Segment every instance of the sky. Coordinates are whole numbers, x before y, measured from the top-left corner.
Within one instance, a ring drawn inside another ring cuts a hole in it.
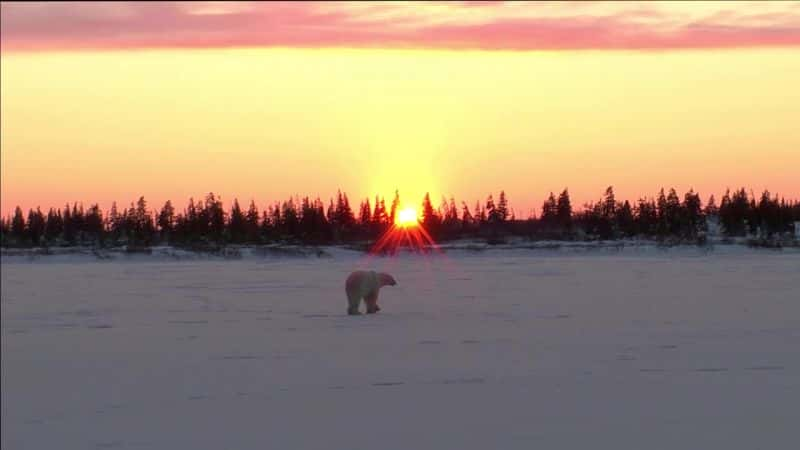
[[[800,2],[539,2],[251,3],[247,2],[79,3],[1,3],[0,88],[1,212],[76,202],[126,205],[143,194],[153,208],[170,199],[179,209],[208,192],[263,207],[294,194],[330,199],[341,188],[353,202],[380,194],[390,199],[397,188],[405,204],[417,205],[427,191],[437,205],[442,195],[470,204],[504,189],[518,217],[537,210],[548,194],[568,187],[575,205],[598,199],[610,184],[621,199],[655,195],[660,187],[700,191],[702,198],[742,186],[800,199],[800,87]]]

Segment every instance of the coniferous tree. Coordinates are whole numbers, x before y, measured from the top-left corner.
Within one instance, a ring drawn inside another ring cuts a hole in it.
[[[317,212],[311,201],[308,197],[304,197],[301,202],[300,213],[299,231],[301,240],[306,243],[315,242],[318,240],[318,234],[316,229],[317,221],[315,217]]]
[[[568,190],[565,188],[559,196],[557,202],[556,211],[557,221],[562,230],[569,232],[572,227],[572,208]]]
[[[498,221],[502,223],[506,222],[508,220],[509,214],[508,202],[504,191],[502,189],[499,196],[498,204],[496,208]]]
[[[669,220],[668,213],[667,200],[663,188],[661,188],[658,195],[657,200],[657,213],[658,219],[657,234],[660,236],[666,236],[669,232]]]
[[[624,237],[631,237],[635,235],[636,231],[636,224],[635,222],[632,208],[629,202],[626,199],[616,212],[616,228]]]
[[[86,234],[92,242],[98,245],[104,245],[104,220],[102,212],[98,204],[95,204],[90,207],[85,216],[85,221],[84,230]]]
[[[171,235],[173,234],[175,226],[175,212],[170,200],[167,200],[158,215],[157,224],[161,234],[161,238],[167,241],[171,240]]]
[[[39,208],[37,206],[37,210],[30,209],[28,214],[27,227],[25,228],[26,234],[26,243],[30,243],[34,246],[40,246],[44,232],[45,224],[44,218]]]
[[[546,229],[551,230],[556,227],[558,220],[558,208],[556,199],[552,191],[551,191],[547,199],[543,202],[541,215],[539,220]]]
[[[11,219],[6,219],[0,216],[0,246],[7,247],[9,244],[11,228],[10,224]]]
[[[331,226],[335,226],[336,225],[338,221],[337,214],[337,210],[335,206],[334,207],[333,199],[330,199],[330,202],[327,211],[327,219]]]
[[[460,230],[461,228],[458,211],[455,204],[455,199],[451,197],[449,202],[445,202],[442,226],[444,235],[449,238],[455,238]]]
[[[480,201],[477,200],[475,210],[475,221],[478,228],[484,225],[487,221],[487,216],[486,209],[481,206]]]
[[[781,232],[781,223],[780,206],[777,197],[771,199],[769,191],[765,190],[762,194],[759,202],[756,207],[757,223],[762,235],[770,237],[775,233]]]
[[[359,224],[363,229],[367,230],[372,222],[372,210],[370,204],[369,198],[367,198],[361,202],[360,208],[359,219]]]
[[[200,213],[197,209],[202,209],[202,205],[200,203],[196,204],[195,203],[191,196],[187,207],[185,215],[188,235],[186,236],[188,240],[194,240],[199,238],[202,233],[204,233],[204,227],[201,223]]]
[[[152,217],[148,211],[146,201],[142,195],[136,203],[136,207],[132,202],[128,211],[128,215],[127,219],[128,223],[129,244],[137,246],[149,246],[152,242],[155,229]]]
[[[208,232],[211,239],[216,242],[221,242],[223,239],[225,228],[225,213],[221,199],[218,199],[213,193],[209,193],[206,197],[205,202],[205,213]]]
[[[389,217],[386,211],[385,202],[383,198],[378,199],[376,195],[376,204],[375,208],[373,212],[373,224],[377,233],[381,233],[387,229],[392,223],[389,222]]]
[[[602,215],[606,220],[611,221],[615,220],[616,216],[617,204],[613,190],[613,186],[609,186],[606,190],[602,206]]]
[[[462,201],[462,214],[461,218],[462,230],[467,231],[471,230],[474,225],[474,219],[472,214],[471,214],[467,204]]]
[[[429,193],[426,192],[422,204],[422,222],[426,230],[432,235],[438,238],[441,222],[440,217],[436,213],[431,203]]]
[[[48,243],[53,243],[60,237],[63,231],[63,223],[60,210],[50,208],[48,212],[45,229],[45,238]]]
[[[76,241],[76,230],[75,223],[73,222],[71,210],[68,203],[66,205],[63,214],[63,237],[65,242],[69,245],[74,245]]]
[[[682,205],[682,210],[683,214],[681,235],[685,237],[689,237],[693,238],[698,236],[698,234],[706,230],[706,223],[699,194],[691,190],[685,194],[684,201]]]
[[[259,212],[253,200],[251,200],[248,210],[245,217],[246,240],[247,242],[256,243],[260,241],[259,236]]]
[[[287,201],[283,202],[281,210],[281,228],[284,235],[288,237],[293,237],[298,235],[299,219],[296,207],[292,198]]]
[[[268,208],[262,212],[262,220],[260,226],[260,235],[266,240],[274,239],[277,234],[277,227],[275,224],[280,222],[280,210],[274,205],[266,207]]]
[[[487,218],[487,222],[494,224],[500,221],[500,218],[495,204],[491,193],[487,198],[485,209]]]
[[[653,236],[659,234],[659,216],[658,209],[654,200],[644,198],[640,198],[635,209],[635,220],[637,233],[647,236]]]
[[[107,226],[109,230],[110,237],[112,245],[116,245],[121,237],[125,234],[124,227],[124,222],[121,215],[119,214],[116,202],[112,202],[112,205],[109,213]]]
[[[674,236],[680,235],[681,227],[681,204],[678,196],[676,192],[672,187],[670,190],[666,200],[666,219],[668,226],[668,233]]]
[[[718,214],[719,210],[716,204],[716,201],[714,196],[712,193],[709,198],[705,208],[704,212],[706,216],[715,216]]]
[[[394,224],[395,222],[397,211],[400,203],[399,190],[395,190],[395,195],[392,201],[388,218],[389,218],[389,223]]]
[[[243,243],[245,240],[247,231],[245,221],[245,217],[238,202],[238,199],[235,198],[231,208],[228,227],[231,242],[236,243]],[[306,196],[305,201],[307,205],[308,201]]]
[[[73,225],[76,237],[79,243],[83,243],[84,239],[85,218],[84,209],[82,203],[80,205],[74,201],[71,218]]]
[[[750,217],[750,203],[746,190],[743,188],[730,195],[730,191],[726,191],[719,208],[719,212],[720,222],[726,235],[731,236],[743,236],[747,231],[748,220]]]
[[[340,212],[341,222],[344,227],[348,230],[352,229],[356,222],[354,214],[349,202],[348,195],[344,192],[342,196],[343,200],[342,208]]]

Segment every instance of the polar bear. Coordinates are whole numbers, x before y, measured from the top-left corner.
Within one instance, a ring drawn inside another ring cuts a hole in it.
[[[348,300],[348,307],[347,311],[349,315],[360,315],[359,308],[362,297],[367,307],[367,314],[377,313],[380,309],[377,304],[378,294],[381,287],[389,285],[393,286],[397,284],[396,280],[390,275],[385,273],[372,271],[354,271],[348,277],[345,284],[346,292]]]

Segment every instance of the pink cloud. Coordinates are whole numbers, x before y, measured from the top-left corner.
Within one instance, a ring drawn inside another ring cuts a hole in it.
[[[2,51],[162,48],[267,47],[355,47],[522,50],[587,49],[659,49],[800,46],[800,11],[795,4],[777,3],[766,7],[735,3],[706,4],[702,11],[689,3],[669,7],[654,3],[581,3],[577,4],[496,2],[414,3],[214,3],[75,3],[1,3]]]

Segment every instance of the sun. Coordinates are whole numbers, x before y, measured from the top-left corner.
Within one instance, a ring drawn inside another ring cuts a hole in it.
[[[418,225],[418,218],[416,210],[410,207],[407,207],[399,211],[395,219],[395,224],[400,227],[406,228],[407,227],[412,227]]]

